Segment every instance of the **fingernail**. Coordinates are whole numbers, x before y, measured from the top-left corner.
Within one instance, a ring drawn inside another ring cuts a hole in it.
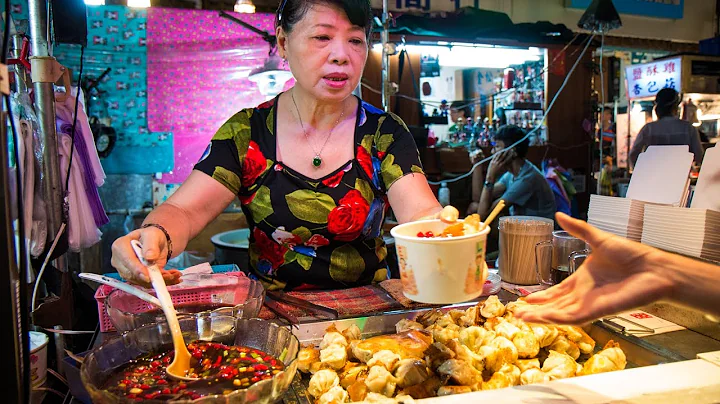
[[[142,282],[149,283],[150,281],[149,277],[148,276],[144,274],[140,274],[138,277],[138,279]]]

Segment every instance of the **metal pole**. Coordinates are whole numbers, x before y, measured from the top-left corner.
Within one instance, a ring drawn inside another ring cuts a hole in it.
[[[389,41],[389,23],[388,0],[383,0],[382,22],[383,28],[381,35],[382,52],[381,77],[382,84],[381,89],[382,90],[381,99],[382,107],[385,112],[389,112],[389,56],[387,52],[387,45]]]
[[[17,91],[19,94],[23,94],[27,93],[27,81],[29,80],[29,76],[26,73],[25,68],[19,63],[14,66],[16,74],[16,79]],[[23,43],[23,36],[18,34],[12,36],[13,46],[13,58],[19,58],[20,56]]]
[[[9,175],[15,175],[10,173],[8,157],[8,138],[6,130],[7,114],[3,110],[0,114],[0,180],[0,245],[0,309],[0,343],[3,347],[3,354],[4,358],[0,363],[0,372],[4,375],[0,383],[3,393],[4,401],[14,403],[24,403],[29,402],[29,379],[28,340],[26,316],[22,315],[21,310],[27,310],[22,305],[19,288],[24,284],[19,278],[16,255],[15,236],[11,207],[11,197]]]
[[[43,189],[47,207],[48,225],[48,234],[56,235],[62,222],[63,198],[62,177],[60,171],[57,143],[54,86],[54,82],[34,81],[33,84],[38,122],[40,127],[43,155],[41,171],[43,179]],[[47,4],[46,0],[29,0],[29,23],[32,58],[46,58],[51,57],[48,48],[48,33]],[[61,256],[55,260],[54,266],[63,272],[67,269],[65,258]],[[33,67],[33,71],[37,68]]]

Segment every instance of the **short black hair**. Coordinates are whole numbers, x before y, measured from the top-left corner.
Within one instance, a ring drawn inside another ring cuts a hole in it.
[[[502,140],[506,147],[510,146],[524,138],[526,134],[524,130],[515,125],[504,125],[498,129],[495,135],[495,140]],[[515,146],[514,146],[517,156],[524,159],[527,155],[529,147],[529,139],[525,139]]]
[[[655,107],[657,115],[660,118],[667,116],[670,116],[676,113],[676,111],[680,103],[679,93],[675,90],[671,88],[662,88],[657,94],[655,100]]]
[[[361,28],[364,30],[369,40],[372,28],[372,21],[373,15],[369,0],[282,0],[277,10],[275,22],[276,27],[282,27],[285,32],[289,33],[297,23],[303,19],[310,8],[316,4],[320,4],[336,6],[343,10],[352,24]]]

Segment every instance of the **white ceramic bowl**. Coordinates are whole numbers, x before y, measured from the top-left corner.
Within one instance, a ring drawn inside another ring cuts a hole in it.
[[[445,238],[425,238],[417,237],[418,232],[431,231],[435,234],[440,234],[448,225],[439,220],[426,220],[402,224],[391,229],[391,234],[395,239],[396,248],[404,295],[410,299],[418,302],[436,304],[448,304],[468,301],[481,295],[488,271],[485,261],[485,253],[487,236],[491,229],[487,226],[479,232],[459,237]]]

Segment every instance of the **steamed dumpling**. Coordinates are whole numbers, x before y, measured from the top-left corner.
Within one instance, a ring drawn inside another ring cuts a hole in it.
[[[413,330],[423,330],[425,327],[421,324],[415,321],[407,319],[402,319],[396,323],[396,332],[399,333],[404,331]]]
[[[320,344],[320,349],[322,350],[331,345],[341,345],[347,348],[348,344],[348,340],[340,333],[336,331],[332,331],[326,333],[323,338],[322,342]]]
[[[555,326],[540,324],[533,324],[530,326],[539,343],[540,348],[544,348],[552,344],[558,336],[559,332]]]
[[[540,369],[541,368],[539,359],[538,358],[534,358],[532,359],[519,359],[516,364],[522,372],[524,372],[529,369],[534,368]]]
[[[551,350],[549,355],[543,365],[542,369],[548,376],[549,380],[554,380],[567,378],[575,376],[577,371],[577,364],[573,358],[566,354]]]
[[[347,392],[343,388],[339,386],[335,386],[329,390],[325,393],[321,395],[319,399],[318,404],[339,404],[347,402],[349,397]]]
[[[308,392],[312,395],[317,398],[321,396],[328,391],[339,384],[339,379],[335,371],[328,369],[323,369],[314,374],[311,378],[309,383]]]
[[[306,373],[310,372],[310,368],[312,364],[320,361],[320,351],[316,348],[311,346],[302,348],[298,353],[298,369],[302,372]]]
[[[514,336],[512,340],[518,351],[519,358],[532,358],[538,355],[540,348],[539,344],[536,337],[534,333],[525,331],[518,331]]]
[[[365,381],[369,392],[378,393],[382,394],[388,397],[392,397],[394,395],[397,384],[395,377],[383,366],[376,365],[371,367],[368,375]]]
[[[505,306],[501,303],[496,295],[491,295],[483,304],[480,311],[481,315],[486,318],[500,317],[504,314],[505,310]]]
[[[397,354],[389,350],[382,350],[375,353],[371,359],[367,362],[367,366],[370,368],[377,365],[385,367],[388,371],[393,372],[401,357]]]
[[[565,335],[559,335],[555,340],[548,348],[549,350],[553,350],[561,353],[565,353],[572,357],[575,361],[580,357],[580,351],[578,346],[574,342],[569,340]]]
[[[496,337],[495,331],[489,331],[482,327],[473,326],[462,329],[459,333],[459,339],[461,343],[465,345],[473,351],[477,353],[482,345],[486,345]]]
[[[348,342],[354,340],[359,340],[361,337],[361,331],[357,325],[353,324],[352,325],[341,332],[341,334]]]
[[[347,349],[345,346],[334,344],[325,348],[320,351],[320,359],[321,363],[333,369],[338,370],[342,369],[344,367],[347,360]]]
[[[541,383],[549,381],[549,377],[546,373],[541,370],[537,368],[530,368],[521,373],[520,379],[520,384],[525,385],[537,383]]]

